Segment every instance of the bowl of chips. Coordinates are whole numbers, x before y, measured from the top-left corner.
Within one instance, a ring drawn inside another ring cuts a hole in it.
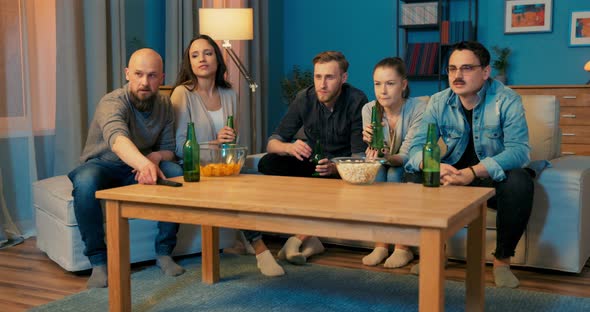
[[[247,152],[247,147],[236,145],[238,144],[217,144],[205,143],[200,145],[200,175],[208,177],[237,176],[246,160]]]
[[[344,181],[353,184],[371,184],[374,182],[382,163],[376,159],[367,159],[363,157],[338,157],[331,160],[335,163],[339,174]]]

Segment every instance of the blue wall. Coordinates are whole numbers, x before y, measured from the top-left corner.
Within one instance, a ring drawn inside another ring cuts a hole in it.
[[[291,72],[293,65],[299,65],[306,69],[313,70],[311,60],[316,53],[326,50],[339,50],[343,52],[351,64],[349,71],[349,82],[364,91],[370,99],[374,98],[371,73],[375,63],[383,57],[395,55],[398,42],[396,27],[396,0],[375,0],[359,2],[351,0],[300,0],[294,1],[282,0],[282,6],[276,5],[270,8],[271,15],[284,17],[281,19],[271,18],[271,30],[278,27],[283,29],[282,43],[278,37],[270,42],[272,51],[283,51],[283,71],[278,77],[276,70],[271,70],[270,81],[279,81]],[[511,65],[508,71],[509,84],[518,85],[563,84],[582,84],[590,79],[590,74],[583,70],[583,66],[590,58],[590,47],[569,47],[569,25],[572,11],[590,11],[590,0],[553,1],[553,30],[549,33],[517,34],[504,34],[504,19],[505,1],[487,1],[479,0],[478,40],[489,48],[495,45],[511,47],[513,51],[509,60]],[[268,122],[268,130],[273,131],[287,109],[287,105],[281,103],[280,90],[271,94]],[[438,83],[431,81],[410,81],[413,96],[430,95],[438,90]],[[461,0],[459,6],[464,5],[467,0]]]

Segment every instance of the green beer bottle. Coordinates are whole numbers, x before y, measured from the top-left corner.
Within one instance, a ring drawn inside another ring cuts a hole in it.
[[[234,130],[234,135],[235,133],[234,123],[234,119],[233,115],[230,115],[227,117],[226,126]],[[236,144],[236,141],[237,137],[232,141],[227,143],[232,144]]]
[[[318,165],[320,160],[324,158],[325,158],[322,147],[321,146],[320,139],[316,140],[315,146],[313,150],[313,154],[310,160],[316,167]],[[311,177],[318,177],[320,176],[319,172],[315,171],[314,172]]]
[[[436,131],[436,125],[433,123],[428,124],[427,141],[423,148],[423,185],[427,187],[440,187],[440,148],[437,143],[438,139],[438,135]]]
[[[185,182],[200,182],[200,148],[196,138],[194,126],[194,122],[188,122],[187,133],[187,137],[186,141],[183,146],[183,173]]]
[[[372,139],[370,145],[370,147],[378,151],[378,157],[383,157],[382,150],[384,146],[384,136],[382,123],[382,119],[378,109],[378,102],[372,107],[371,124],[373,132]]]

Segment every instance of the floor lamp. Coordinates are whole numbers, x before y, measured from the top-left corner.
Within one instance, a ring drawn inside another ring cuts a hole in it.
[[[255,93],[258,86],[233,49],[229,40],[253,40],[253,9],[249,8],[201,8],[199,11],[199,32],[202,34],[207,34],[215,40],[223,40],[222,46],[228,53],[231,59],[236,65],[242,75],[246,80],[250,88],[250,118],[252,133],[251,153],[256,153],[256,138],[257,134],[256,129],[256,112]]]

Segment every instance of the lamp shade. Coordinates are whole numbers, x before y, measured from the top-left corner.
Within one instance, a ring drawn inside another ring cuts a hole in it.
[[[590,72],[590,61],[589,61],[585,64],[584,69],[585,70]]]
[[[242,8],[238,9],[228,8],[217,9],[207,8],[201,8],[199,11],[199,32],[202,34],[207,34],[215,40],[253,40],[253,10],[250,8]]]

